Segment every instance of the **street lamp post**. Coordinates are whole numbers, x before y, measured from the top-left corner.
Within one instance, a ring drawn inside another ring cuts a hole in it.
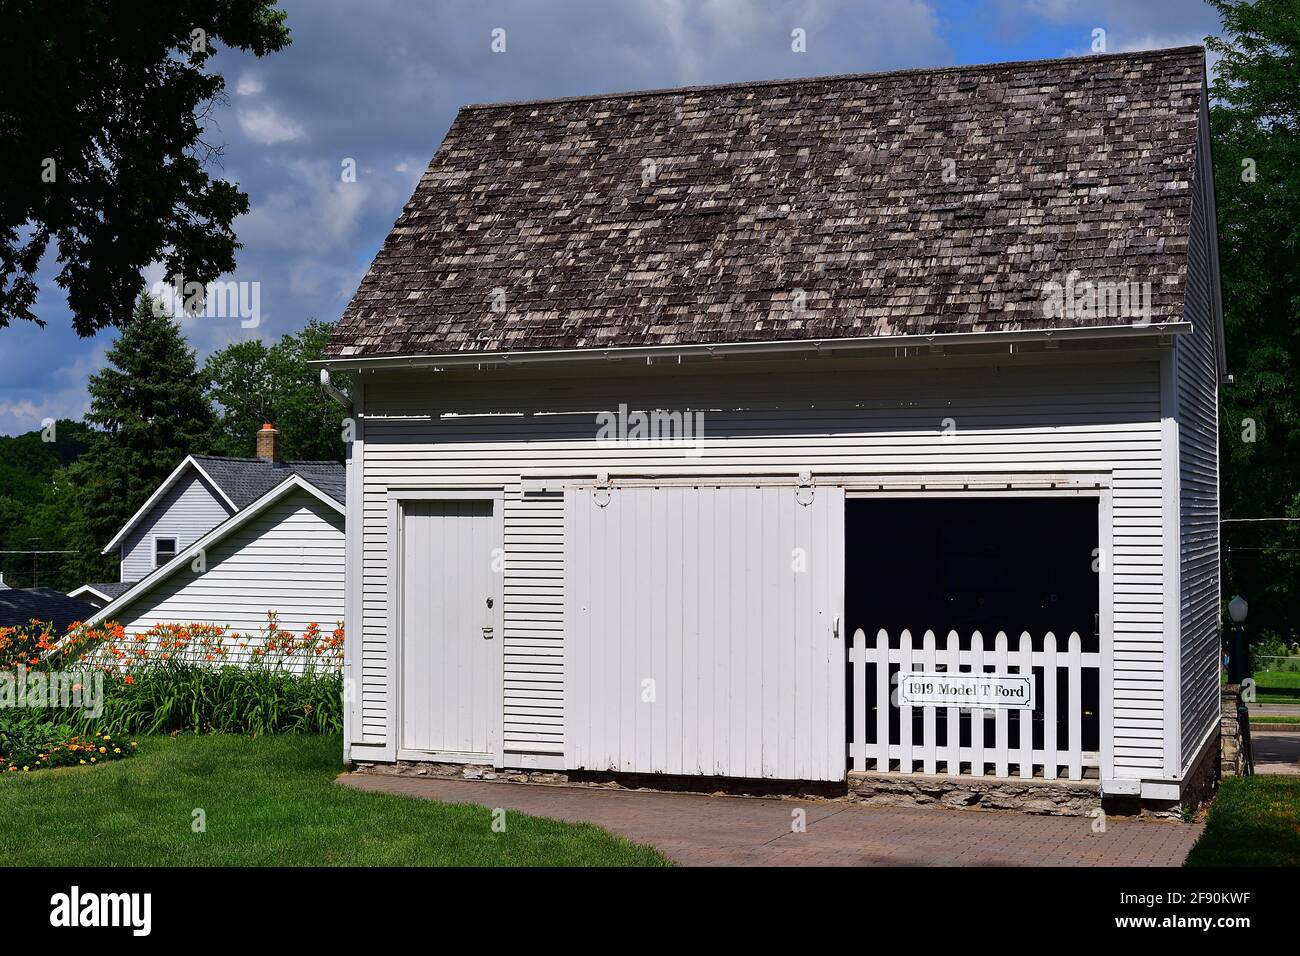
[[[1239,687],[1254,673],[1249,658],[1249,650],[1244,627],[1248,611],[1248,602],[1237,594],[1228,604],[1228,612],[1233,625],[1228,654],[1228,683]],[[1253,759],[1250,735],[1249,710],[1243,696],[1238,694],[1237,716],[1244,759],[1244,773],[1253,774]]]

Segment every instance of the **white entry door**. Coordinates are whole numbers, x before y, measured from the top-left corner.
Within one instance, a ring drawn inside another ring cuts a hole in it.
[[[838,487],[706,485],[694,486],[576,488],[566,491],[565,564],[565,767],[573,769],[807,780],[842,780],[846,772],[845,657],[843,633],[844,491]]]
[[[489,762],[498,749],[501,693],[501,548],[497,503],[489,499],[404,499],[398,510],[401,580],[400,584],[401,682],[400,750],[415,756],[437,755],[454,761]]]

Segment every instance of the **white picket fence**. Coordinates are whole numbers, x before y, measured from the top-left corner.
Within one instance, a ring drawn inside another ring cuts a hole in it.
[[[988,647],[978,630],[963,650],[957,632],[949,632],[942,648],[930,630],[917,643],[906,629],[892,649],[887,631],[879,631],[872,646],[861,629],[854,633],[849,655],[853,706],[849,756],[853,770],[935,774],[942,763],[945,775],[986,776],[1009,777],[1012,765],[1020,778],[1083,780],[1086,768],[1100,767],[1099,754],[1082,750],[1083,701],[1082,678],[1084,670],[1100,668],[1100,653],[1082,653],[1079,633],[1071,633],[1061,650],[1054,634],[1046,633],[1036,651],[1030,634],[1022,632],[1013,651],[1005,632],[997,633]],[[984,674],[990,676],[1033,675],[1037,702],[1034,711],[951,706],[898,706],[898,678],[888,665],[898,665],[898,673]],[[876,701],[885,703],[869,714],[868,683],[874,683]],[[939,744],[937,713],[945,710],[945,741]],[[922,710],[919,739],[914,733],[915,710]],[[1018,725],[1017,744],[1010,744],[1011,721]],[[1040,745],[1034,746],[1035,717],[1040,725]],[[891,736],[892,709],[899,709],[899,718]],[[968,729],[969,743],[961,744],[961,729]]]

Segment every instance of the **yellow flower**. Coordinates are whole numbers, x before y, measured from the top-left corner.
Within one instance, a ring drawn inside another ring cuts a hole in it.
[[[115,747],[113,751],[114,753],[118,753],[120,754],[122,752],[120,747]]]
[[[97,758],[96,757],[92,757],[91,760],[92,763],[97,762]]]
[[[133,741],[132,741],[130,745],[130,746],[134,747],[138,747],[137,742]]]
[[[102,753],[106,753],[106,747],[101,746],[99,749],[99,753],[104,754]]]
[[[86,764],[86,760],[82,759],[80,761],[79,759],[79,764],[83,765]]]
[[[23,772],[27,772],[30,770],[30,766],[24,765],[22,769],[23,769]]]

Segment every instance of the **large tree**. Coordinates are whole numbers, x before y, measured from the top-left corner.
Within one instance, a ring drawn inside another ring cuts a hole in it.
[[[97,427],[90,445],[71,470],[78,497],[70,533],[73,545],[83,552],[71,565],[87,579],[117,574],[113,561],[99,558],[98,553],[187,454],[207,451],[216,422],[195,357],[175,320],[155,310],[150,299],[142,295],[129,322],[107,354],[108,366],[88,380],[91,404],[87,420]]]
[[[299,332],[285,335],[269,347],[258,339],[235,343],[210,355],[203,369],[211,397],[222,410],[214,448],[224,454],[239,456],[253,455],[256,431],[264,421],[274,422],[281,433],[281,448],[286,459],[343,460],[342,420],[346,412],[320,391],[319,372],[306,363],[319,358],[332,330],[332,324],[312,320]],[[346,389],[348,380],[342,377],[339,384]]]
[[[205,113],[225,89],[222,75],[207,72],[209,59],[221,44],[263,56],[289,43],[284,13],[267,0],[5,0],[0,31],[0,309],[0,329],[13,318],[39,321],[33,310],[37,289],[34,274],[51,240],[56,241],[61,265],[56,281],[66,292],[76,331],[87,336],[128,316],[143,286],[141,270],[157,260],[165,263],[168,275],[204,284],[233,269],[236,241],[231,221],[248,210],[247,196],[231,183],[210,177],[208,169],[218,148],[202,140]]]
[[[70,518],[74,510],[66,468],[88,448],[93,432],[82,422],[62,419],[38,430],[15,436],[0,436],[0,551],[58,551],[67,547]],[[61,573],[67,562],[64,555],[0,554],[0,570],[10,586],[29,586],[33,582],[62,588],[66,582]]]
[[[1296,462],[1300,462],[1300,286],[1300,114],[1300,3],[1295,0],[1211,0],[1223,18],[1223,38],[1207,38],[1207,46],[1219,56],[1211,110],[1224,312],[1229,366],[1236,383],[1222,391],[1221,443],[1223,514],[1229,517],[1300,517]],[[1225,597],[1238,590],[1250,600],[1255,631],[1293,632],[1300,615],[1300,523],[1225,524]]]

